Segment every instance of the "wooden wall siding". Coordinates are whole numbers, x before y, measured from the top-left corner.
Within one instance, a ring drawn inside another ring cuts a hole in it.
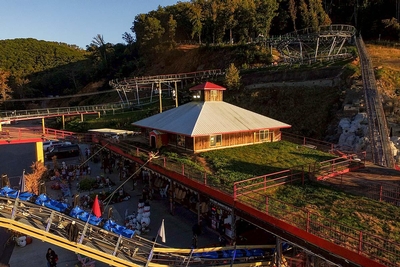
[[[276,129],[272,130],[274,131],[274,141],[273,139],[274,143],[276,141],[280,141],[281,139],[281,133],[280,129]]]
[[[199,137],[195,137],[194,140],[195,141],[194,148],[195,151],[200,150],[209,149],[210,137],[208,136],[203,136]]]
[[[211,91],[213,91],[214,90],[208,91],[209,90],[205,91],[204,92],[204,101],[223,101],[223,91],[221,91],[215,90],[216,94],[213,98]]]
[[[262,142],[259,138],[259,131],[252,132],[245,132],[225,134],[222,135],[222,144],[218,146],[210,146],[210,136],[193,137],[185,136],[185,147],[177,146],[177,134],[168,134],[168,145],[192,151],[202,151],[215,149],[235,146],[256,144]],[[281,134],[280,129],[274,129],[269,132],[270,136],[270,140],[266,140],[263,142],[273,142],[281,140]],[[148,134],[144,136],[148,139],[149,138]]]
[[[206,150],[210,150],[225,147],[226,147],[255,144],[263,142],[259,140],[259,130],[254,132],[245,132],[225,134],[222,135],[222,145],[218,146],[210,146],[210,137],[208,136],[196,137],[194,140],[194,151]],[[268,142],[277,141],[281,140],[281,136],[280,129],[270,130],[270,139],[263,141],[264,142]]]

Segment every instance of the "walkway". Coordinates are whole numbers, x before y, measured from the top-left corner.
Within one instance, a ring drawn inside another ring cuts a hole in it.
[[[169,213],[169,203],[167,199],[164,199],[156,195],[155,199],[151,200],[151,216],[150,229],[149,233],[140,235],[146,239],[151,240],[156,237],[159,228],[160,228],[162,219],[165,220],[166,241],[165,245],[170,247],[181,248],[190,248],[191,244],[192,232],[191,228],[197,222],[197,215],[181,206],[176,207],[174,216]],[[15,246],[10,262],[10,266],[24,266],[28,260],[34,266],[46,266],[45,254],[48,247],[54,248],[60,259],[58,266],[73,266],[78,263],[77,256],[72,251],[43,242],[35,238],[32,244],[22,247]],[[128,200],[112,205],[114,211],[112,217],[119,225],[124,225],[124,216],[126,211],[129,214],[137,211],[138,201],[141,197],[142,187],[142,183],[140,179],[134,191],[132,188],[132,184],[128,182],[123,188],[132,197]],[[198,237],[198,247],[209,247],[218,243],[218,235],[207,229],[203,229],[204,233]],[[52,198],[56,199],[61,196],[61,191],[51,189],[51,185],[56,182],[50,181],[46,183],[47,195]],[[89,161],[88,163],[92,170],[92,177],[103,174],[100,164]],[[119,179],[117,173],[108,174],[111,181],[115,182],[115,188],[122,183]],[[58,161],[63,161],[67,164],[80,164],[79,160],[75,159],[64,159]],[[76,183],[72,183],[72,195],[77,193]],[[96,267],[105,267],[110,265],[101,262],[97,262]],[[80,145],[83,151],[88,145]],[[73,199],[69,196],[68,200],[71,204]],[[82,196],[90,192],[81,192]],[[161,243],[160,238],[156,242]]]

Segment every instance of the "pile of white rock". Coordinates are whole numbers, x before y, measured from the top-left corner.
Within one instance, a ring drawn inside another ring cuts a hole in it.
[[[400,137],[396,136],[392,136],[391,138],[390,136],[391,146],[391,150],[395,158],[397,163],[400,163]]]
[[[338,150],[347,151],[358,152],[366,150],[366,148],[369,142],[368,135],[368,121],[366,113],[360,113],[352,118],[344,118],[340,120],[339,125],[339,129],[340,135],[337,146]]]
[[[344,118],[340,120],[339,125],[339,131],[340,135],[337,146],[337,149],[343,151],[350,151],[356,153],[366,150],[369,144],[368,131],[368,119],[366,113],[359,113],[352,118]],[[391,136],[390,141],[391,151],[393,155],[398,163],[400,162],[400,137],[396,136]]]

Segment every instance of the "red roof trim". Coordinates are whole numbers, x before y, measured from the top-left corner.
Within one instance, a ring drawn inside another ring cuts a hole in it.
[[[207,83],[200,84],[193,87],[189,89],[189,91],[206,90],[218,90],[222,91],[227,89],[223,87],[216,84],[209,82],[205,82]]]
[[[0,140],[0,145],[18,144],[31,143],[43,142],[43,139],[39,138],[21,139],[15,139],[9,138],[11,139],[4,140]]]

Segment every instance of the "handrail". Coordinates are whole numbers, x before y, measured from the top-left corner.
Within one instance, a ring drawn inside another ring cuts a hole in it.
[[[94,225],[90,225],[90,230],[86,231],[82,244],[69,239],[66,227],[74,221],[80,235],[84,232],[85,222],[49,208],[32,203],[28,201],[6,197],[0,197],[0,227],[12,230],[18,233],[30,236],[74,252],[80,254],[116,267],[136,267],[140,266],[161,267],[176,266],[184,262],[195,264],[198,260],[194,257],[189,257],[194,253],[198,253],[224,251],[229,251],[237,249],[255,249],[274,250],[276,245],[250,245],[203,248],[190,249],[174,248],[164,246],[136,235],[131,238],[123,237]],[[246,258],[238,258],[239,262],[235,262],[233,266],[240,265],[242,260],[256,265],[262,262],[270,262],[271,259],[256,256],[252,259]],[[155,256],[152,261],[148,261],[151,250]],[[213,260],[217,263],[221,263],[227,259],[222,258]],[[205,263],[205,266],[214,264],[212,263]]]
[[[247,193],[240,196],[236,200],[242,202],[268,214],[273,215],[278,219],[289,222],[297,227],[304,229],[317,236],[335,243],[340,241],[340,245],[349,250],[355,251],[376,261],[392,267],[396,266],[400,261],[400,244],[396,243],[384,238],[337,223],[320,215],[303,211],[297,207],[293,206],[293,214],[297,214],[297,212],[306,213],[300,217],[294,216],[297,218],[304,218],[299,221],[294,219],[290,221],[285,210],[285,215],[278,216],[279,210],[270,209],[275,205],[270,205],[269,200],[274,199],[272,200],[280,203],[286,207],[290,207],[291,205],[261,194],[258,192],[253,192],[254,194],[270,199],[252,199],[247,202],[246,198],[251,198],[251,194]],[[202,176],[187,176],[187,178],[192,179],[214,189],[230,194],[234,199],[235,193],[235,188],[231,189],[227,189],[223,186],[210,184],[208,179],[204,179],[204,172]],[[166,169],[186,175],[180,170],[185,169],[190,169],[180,164],[180,169],[166,164],[172,160],[167,161],[161,158],[151,163],[161,166]],[[133,150],[128,148],[120,142],[117,146],[127,153],[134,151],[132,156],[137,157],[146,156],[148,152],[143,153],[140,149]],[[351,245],[338,238],[342,235],[347,236],[349,232],[354,233],[350,236],[352,240],[357,240],[357,246]],[[392,263],[387,261],[385,257],[379,256],[388,254],[392,255],[392,258],[399,262]],[[308,227],[313,226],[325,229],[323,230],[315,231]],[[313,220],[305,219],[308,216],[312,215]],[[265,208],[266,203],[269,203],[267,208]],[[364,239],[360,238],[362,235]]]

